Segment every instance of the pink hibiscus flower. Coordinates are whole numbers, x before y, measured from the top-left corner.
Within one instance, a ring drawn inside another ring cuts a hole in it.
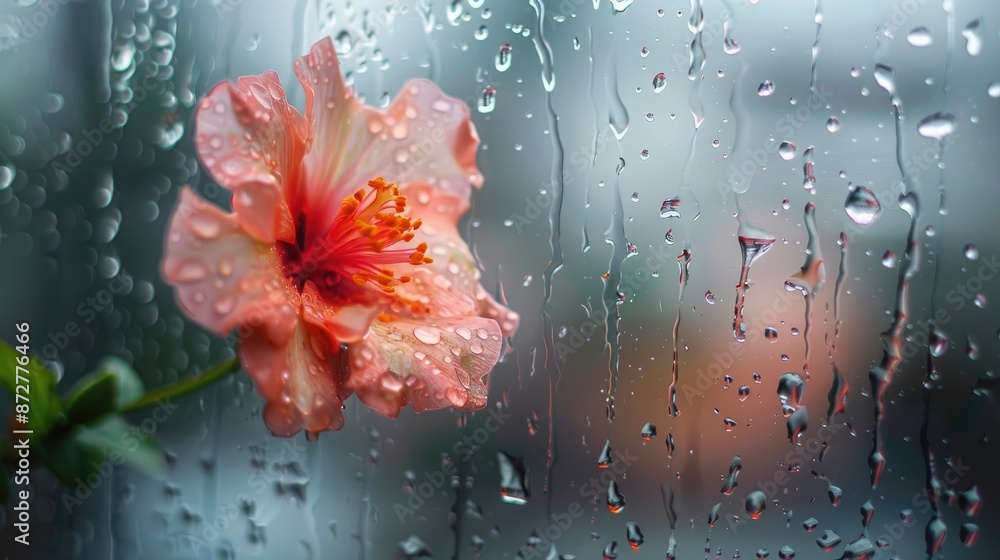
[[[331,39],[325,38],[295,62],[295,72],[306,93],[305,116],[290,105],[274,71],[217,84],[198,106],[196,148],[203,164],[220,185],[232,191],[232,213],[225,212],[184,188],[170,223],[162,269],[165,279],[175,286],[181,307],[198,323],[220,335],[236,330],[241,363],[267,402],[263,417],[273,434],[288,437],[303,429],[310,435],[344,426],[343,403],[353,392],[368,406],[392,418],[406,405],[420,411],[451,406],[469,411],[485,407],[487,394],[484,378],[499,359],[504,341],[517,328],[518,316],[497,302],[481,287],[475,261],[457,231],[457,222],[469,206],[470,184],[480,188],[483,179],[474,162],[479,141],[465,106],[425,79],[410,81],[387,111],[366,107],[343,82]]]

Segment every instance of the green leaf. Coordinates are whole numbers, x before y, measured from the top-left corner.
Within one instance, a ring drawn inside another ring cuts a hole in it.
[[[56,441],[46,442],[42,451],[43,461],[63,482],[72,485],[77,483],[75,479],[86,480],[93,472],[104,477],[116,466],[127,465],[155,477],[166,475],[167,466],[163,453],[152,439],[141,439],[146,433],[137,430],[117,414],[105,417],[94,425],[81,425],[70,430]]]
[[[109,375],[88,375],[77,383],[64,405],[65,414],[69,422],[74,425],[85,424],[112,411],[116,410],[117,390],[115,379]]]
[[[108,417],[93,427],[85,427],[78,439],[81,443],[103,449],[112,465],[124,464],[153,476],[165,476],[167,469],[166,459],[163,452],[157,443],[144,432],[131,425],[122,416],[114,415]]]
[[[140,377],[128,363],[116,356],[108,356],[100,362],[96,371],[113,376],[116,382],[117,398],[116,408],[121,408],[129,405],[138,400],[145,392],[145,387]]]
[[[54,437],[47,438],[36,447],[43,464],[47,467],[62,481],[69,486],[76,486],[79,482],[75,479],[86,480],[88,474],[99,469],[106,457],[104,449],[82,444],[79,439],[82,431],[91,429],[84,426],[80,426],[61,433]]]
[[[10,346],[5,341],[0,341],[0,383],[11,393],[15,405],[24,403],[23,396],[29,406],[27,425],[14,424],[20,429],[29,429],[34,432],[28,436],[33,440],[47,434],[59,419],[61,410],[60,401],[56,392],[56,375],[47,369],[37,360],[29,357],[25,366],[18,363],[25,360],[24,355]],[[26,386],[27,394],[24,389],[18,390],[17,386]],[[17,395],[22,395],[22,400],[18,401]]]
[[[80,379],[69,392],[64,406],[67,419],[73,424],[87,423],[107,414],[123,408],[139,399],[144,393],[143,383],[134,370],[124,361],[115,357],[108,357],[101,361],[96,370]]]

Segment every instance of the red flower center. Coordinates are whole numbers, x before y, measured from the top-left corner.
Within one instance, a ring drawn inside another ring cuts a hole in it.
[[[427,244],[422,242],[414,249],[388,249],[394,245],[411,241],[422,220],[403,215],[406,207],[406,197],[399,194],[398,186],[379,177],[368,182],[369,191],[363,188],[342,200],[340,211],[325,237],[309,242],[304,246],[283,243],[280,247],[285,275],[294,281],[299,291],[307,280],[311,280],[329,302],[342,304],[353,303],[370,304],[378,298],[393,294],[397,285],[411,281],[409,276],[397,276],[387,265],[406,263],[417,265],[433,262],[431,258],[426,256]]]

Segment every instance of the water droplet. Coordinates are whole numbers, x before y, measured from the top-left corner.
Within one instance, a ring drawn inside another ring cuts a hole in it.
[[[486,25],[482,25],[478,27],[474,33],[474,38],[481,41],[486,39],[489,35],[489,30]]]
[[[528,486],[528,470],[525,466],[522,459],[514,457],[500,450],[497,454],[497,461],[501,477],[500,492],[502,501],[509,504],[524,505],[530,496],[530,490]]]
[[[817,545],[825,552],[830,552],[838,545],[839,545],[842,539],[838,534],[831,530],[825,530],[822,536],[816,540]]]
[[[432,552],[426,543],[414,534],[406,539],[398,542],[399,554],[403,560],[422,560],[432,558]]]
[[[777,391],[782,410],[782,415],[787,418],[791,416],[799,407],[804,386],[804,380],[796,373],[790,372],[782,375],[778,380]]]
[[[732,460],[721,491],[724,495],[731,495],[738,485],[738,478],[742,468],[742,464],[741,457],[737,455]]]
[[[766,80],[760,84],[757,91],[757,94],[762,97],[768,97],[772,95],[775,90],[775,86],[770,80]]]
[[[334,47],[336,54],[341,56],[348,55],[353,48],[353,43],[350,31],[344,30],[338,34],[334,40]]]
[[[483,91],[478,106],[478,111],[484,114],[492,112],[495,108],[496,104],[496,90],[491,87],[486,87]]]
[[[932,327],[928,339],[929,350],[932,356],[939,357],[945,353],[948,347],[949,343],[947,336],[936,327]]]
[[[715,304],[715,297],[714,293],[709,290],[705,292],[705,301],[710,304]]]
[[[659,215],[660,215],[661,219],[676,218],[682,217],[679,211],[680,202],[680,198],[668,198],[662,202]]]
[[[649,54],[649,49],[645,46],[643,46],[640,51],[640,55],[644,58],[648,56]]]
[[[750,493],[745,499],[744,507],[746,512],[750,515],[751,519],[757,520],[766,509],[767,496],[763,492],[758,490]]]
[[[644,542],[644,536],[636,522],[628,522],[626,526],[626,533],[627,539],[632,550],[638,551]]]
[[[512,46],[509,44],[503,44],[495,57],[495,66],[498,72],[502,72],[506,71],[510,67],[512,59]]]
[[[722,503],[718,503],[711,508],[707,521],[709,527],[714,527],[714,524],[718,521],[719,517],[719,513],[721,508]]]
[[[610,439],[608,439],[604,445],[598,459],[598,467],[602,469],[607,469],[613,463],[612,450]]]
[[[739,388],[738,395],[740,401],[745,401],[749,396],[751,391],[748,385],[744,385]]]
[[[837,117],[832,116],[828,118],[826,125],[829,132],[834,133],[840,130],[841,124]]]
[[[656,426],[651,423],[646,423],[642,428],[640,434],[644,441],[650,441],[656,437],[657,431]]]
[[[414,337],[423,344],[433,345],[438,344],[441,340],[441,334],[439,330],[433,327],[427,327],[422,326],[414,328],[413,333]]]
[[[917,47],[926,47],[931,45],[933,41],[929,30],[925,27],[917,27],[910,31],[910,32],[907,36],[907,42],[911,45]]]
[[[1000,98],[1000,82],[993,82],[988,86],[987,91],[989,97],[994,98]]]
[[[963,544],[968,547],[971,547],[975,545],[979,538],[979,526],[973,523],[963,523],[960,528],[960,539]]]
[[[966,50],[969,55],[973,56],[977,56],[982,52],[983,41],[980,33],[983,26],[983,18],[978,18],[968,24],[962,32],[962,34],[966,41]]]
[[[609,511],[614,514],[618,514],[624,509],[626,502],[624,495],[620,491],[618,487],[617,482],[613,480],[609,483],[607,494],[607,506]]]
[[[890,269],[894,267],[896,263],[895,255],[893,250],[889,249],[884,254],[881,260],[882,265],[886,268]]]
[[[654,93],[659,93],[663,91],[666,85],[665,74],[661,72],[655,75],[652,82],[653,89]]]
[[[921,120],[917,126],[918,133],[922,136],[935,139],[939,141],[946,137],[954,132],[956,122],[955,118],[952,114],[939,112],[928,116]]]
[[[873,191],[865,187],[851,185],[849,193],[845,201],[844,209],[847,214],[857,225],[869,225],[875,221],[881,214],[882,209],[880,204]]]
[[[964,254],[967,259],[972,260],[977,260],[979,257],[979,252],[976,246],[970,243],[965,245],[963,249]]]
[[[785,141],[780,144],[778,149],[778,153],[782,160],[789,161],[795,157],[796,153],[796,146],[790,142]]]

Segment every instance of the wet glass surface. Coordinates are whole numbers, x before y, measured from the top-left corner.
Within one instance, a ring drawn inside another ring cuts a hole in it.
[[[243,372],[186,396],[126,415],[133,428],[114,432],[126,455],[155,437],[167,469],[155,477],[106,461],[78,480],[61,483],[34,460],[30,548],[17,544],[13,501],[0,514],[4,553],[16,558],[546,559],[573,558],[995,558],[1000,542],[996,509],[998,318],[997,178],[989,171],[1000,137],[1000,5],[986,0],[863,2],[756,0],[337,0],[0,0],[0,338],[13,344],[20,322],[30,322],[34,352],[57,374],[60,394],[109,354],[130,363],[148,388],[163,385],[232,358],[238,336],[218,337],[189,320],[160,271],[166,230],[183,185],[223,208],[231,201],[195,154],[197,104],[217,82],[274,70],[300,110],[307,101],[293,74],[293,60],[330,36],[346,79],[369,106],[386,108],[412,78],[427,78],[467,106],[481,141],[476,162],[485,179],[458,229],[475,256],[484,287],[522,316],[503,358],[489,375],[486,408],[472,413],[446,409],[386,418],[352,398],[345,401],[345,427],[314,440],[273,437],[262,419],[264,402]]]

